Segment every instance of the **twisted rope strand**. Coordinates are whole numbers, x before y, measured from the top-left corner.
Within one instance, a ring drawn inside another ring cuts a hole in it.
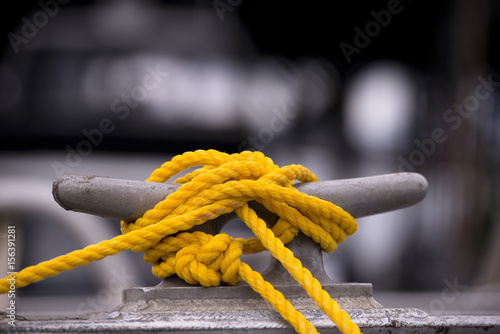
[[[266,223],[256,215],[255,211],[251,209],[246,204],[235,210],[237,214],[260,240],[265,248],[269,250],[274,257],[279,260],[296,281],[298,281],[303,288],[319,307],[338,326],[342,333],[361,333],[356,324],[350,321],[349,315],[340,309],[339,305],[335,301],[331,299],[327,292],[322,289],[321,284],[312,275],[293,254],[279,239],[275,237],[273,232],[267,228]]]
[[[318,333],[316,329],[300,312],[296,311],[292,304],[288,301],[285,298],[279,291],[275,290],[273,286],[262,278],[262,277],[259,273],[254,271],[245,263],[241,263],[239,274],[241,278],[251,286],[253,290],[260,294],[265,300],[273,306],[276,311],[282,315],[284,319],[290,323],[298,333]]]
[[[307,182],[317,181],[316,176],[301,165],[291,165],[280,168],[260,152],[244,152],[231,155],[213,150],[200,150],[179,155],[152,172],[146,182],[164,182],[185,169],[199,167],[174,181],[183,185],[134,222],[121,221],[122,234],[113,238],[26,268],[16,274],[15,286],[20,287],[109,256],[128,249],[144,253],[144,260],[152,265],[152,273],[162,279],[175,274],[190,284],[199,284],[205,287],[217,286],[222,283],[233,285],[241,278],[268,302],[300,333],[318,333],[313,325],[278,291],[245,263],[240,262],[241,254],[269,250],[274,257],[278,259],[318,306],[337,326],[342,333],[360,333],[358,327],[321,286],[318,282],[285,245],[301,231],[315,241],[327,252],[334,251],[339,243],[357,230],[357,224],[349,214],[333,204],[301,193],[291,185],[294,181]],[[233,211],[240,217],[257,237],[252,239],[232,238],[223,232],[214,236],[201,232],[188,232],[193,227]],[[280,218],[271,230],[249,205],[248,201],[256,201]],[[0,281],[0,293],[8,292],[11,282],[5,278]]]

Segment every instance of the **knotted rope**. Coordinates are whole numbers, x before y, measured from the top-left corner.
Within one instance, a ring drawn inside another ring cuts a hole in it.
[[[175,274],[190,284],[199,284],[205,287],[217,286],[223,283],[234,285],[241,278],[268,302],[300,333],[318,333],[313,325],[285,299],[283,295],[240,259],[241,253],[253,253],[268,249],[300,284],[319,307],[337,326],[342,333],[360,333],[359,328],[328,294],[319,283],[284,244],[290,242],[300,231],[314,240],[327,252],[334,251],[338,243],[356,231],[357,225],[352,216],[333,204],[299,192],[291,184],[296,180],[302,182],[318,181],[316,176],[303,166],[293,165],[280,168],[260,152],[245,152],[230,155],[213,150],[200,150],[176,156],[154,171],[146,182],[164,182],[180,172],[191,167],[204,166],[174,181],[183,185],[134,222],[121,222],[122,235],[86,247],[24,269],[15,275],[16,287],[20,287],[109,256],[128,249],[138,252],[145,252],[144,260],[153,265],[152,273],[161,279]],[[257,238],[251,239],[232,238],[222,233],[214,236],[201,232],[181,232],[233,211],[249,227]],[[281,218],[271,230],[248,205],[248,201],[256,201]],[[10,284],[6,277],[0,281],[0,293],[8,292]]]

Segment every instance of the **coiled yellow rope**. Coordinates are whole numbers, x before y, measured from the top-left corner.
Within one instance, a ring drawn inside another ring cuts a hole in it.
[[[199,284],[205,287],[218,286],[222,282],[233,285],[241,278],[246,282],[278,311],[299,333],[317,333],[316,328],[258,273],[239,260],[241,254],[269,250],[301,285],[320,308],[337,326],[342,333],[360,333],[359,328],[328,294],[319,283],[284,244],[289,242],[301,231],[319,244],[327,252],[335,251],[337,244],[356,231],[357,225],[352,216],[333,204],[299,192],[292,185],[295,179],[301,182],[317,181],[316,176],[303,166],[293,165],[280,168],[260,152],[245,152],[230,155],[213,150],[198,150],[177,156],[154,171],[146,181],[153,182],[164,182],[185,169],[195,166],[204,166],[174,181],[185,184],[134,222],[120,222],[123,234],[113,238],[26,268],[15,275],[16,287],[23,287],[29,284],[119,252],[128,249],[139,252],[145,251],[145,261],[153,265],[152,273],[161,279],[176,274],[190,284]],[[256,239],[235,239],[223,233],[214,236],[201,232],[182,232],[233,210],[256,235]],[[271,230],[246,203],[255,200],[280,217],[276,225]],[[0,293],[8,293],[10,282],[5,278],[0,281]]]

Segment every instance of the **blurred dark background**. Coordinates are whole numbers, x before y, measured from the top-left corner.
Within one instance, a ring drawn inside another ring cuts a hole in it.
[[[499,161],[500,157],[499,62],[500,5],[494,1],[354,1],[341,3],[290,1],[75,1],[41,1],[20,2],[1,12],[2,40],[0,63],[0,182],[0,196],[0,215],[7,224],[16,223],[23,240],[37,240],[41,245],[26,241],[20,268],[87,244],[91,237],[52,250],[42,239],[58,209],[42,214],[21,209],[38,200],[51,199],[50,183],[62,173],[93,174],[143,180],[149,172],[174,155],[189,150],[213,148],[231,153],[246,149],[262,151],[280,165],[299,162],[318,174],[320,179],[348,178],[407,171],[421,172],[429,181],[429,196],[416,207],[358,220],[361,229],[333,254],[325,255],[325,267],[334,280],[372,282],[376,291],[440,291],[455,280],[470,289],[479,288],[498,292],[500,273]],[[53,294],[73,291],[75,284],[67,281],[80,279],[81,293],[95,294],[113,278],[105,278],[94,284],[81,267],[71,279],[55,278],[26,289],[26,295]],[[155,284],[156,280],[135,254],[122,258],[141,268],[127,284]],[[40,193],[28,202],[22,190],[27,179],[40,184]],[[97,226],[106,224],[108,236],[119,232],[116,222],[94,222]],[[71,214],[57,219],[72,227]],[[255,265],[266,266],[259,257]]]
[[[311,59],[324,61],[334,68],[335,74],[329,105],[321,113],[321,118],[333,118],[330,123],[340,124],[342,116],[336,98],[346,89],[343,84],[350,75],[368,62],[391,60],[400,62],[424,77],[439,75],[445,79],[451,74],[453,53],[453,2],[428,3],[400,2],[401,13],[392,16],[390,23],[359,52],[351,55],[352,61],[348,63],[339,45],[344,42],[354,46],[355,25],[363,29],[365,24],[374,20],[369,11],[387,10],[388,1],[372,2],[354,2],[336,7],[321,2],[305,5],[300,2],[247,3],[243,1],[231,11],[223,11],[221,21],[214,4],[210,2],[175,1],[115,2],[71,1],[61,7],[61,12],[67,11],[68,18],[56,16],[40,27],[34,37],[21,41],[16,39],[18,53],[13,53],[12,41],[3,38],[4,61],[13,66],[23,63],[24,78],[23,97],[30,93],[29,100],[20,102],[16,107],[28,109],[26,118],[21,120],[22,115],[2,117],[2,149],[61,148],[61,137],[65,137],[65,144],[76,144],[81,138],[82,118],[90,123],[91,115],[98,118],[100,111],[83,106],[86,90],[105,87],[86,87],[85,67],[100,61],[102,66],[111,72],[112,65],[127,67],[126,60],[142,54],[160,56],[167,55],[198,62],[223,59],[221,64],[230,65],[234,62],[243,67],[252,68],[269,65],[265,61],[278,62],[279,67],[270,76],[290,75],[300,61]],[[166,132],[164,126],[156,126],[153,121],[143,120],[144,126],[138,128],[128,124],[121,126],[100,145],[98,150],[159,151],[180,152],[206,145],[206,135],[181,136],[170,128]],[[37,1],[27,1],[3,13],[4,36],[23,25],[22,17],[28,18],[42,8]],[[211,147],[222,147],[232,151],[237,150],[242,132],[233,130],[246,127],[242,119],[226,131],[213,131]],[[46,106],[40,104],[48,92],[66,96],[57,106],[66,111],[54,110],[54,105]],[[61,112],[66,114],[71,105],[73,122],[63,125],[52,119]],[[172,22],[172,16],[177,17],[183,15],[189,16],[186,20]],[[316,117],[315,124],[306,121],[305,126],[318,126],[320,117]],[[22,133],[12,126],[15,121],[23,129]],[[16,92],[4,90],[12,100]],[[295,131],[302,133],[314,131],[302,128]],[[134,6],[143,8],[144,13],[136,12]],[[137,18],[133,23],[129,18],[135,14]],[[46,112],[34,111],[47,108]],[[109,20],[108,14],[116,17]],[[159,11],[165,14],[164,20]],[[139,135],[140,130],[147,133]]]

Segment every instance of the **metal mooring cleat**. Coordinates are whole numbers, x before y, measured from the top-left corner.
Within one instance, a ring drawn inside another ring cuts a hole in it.
[[[175,277],[170,277],[154,287],[140,287],[128,289],[123,292],[123,302],[117,309],[102,313],[87,314],[71,319],[54,317],[49,319],[19,321],[11,331],[20,332],[53,332],[70,331],[130,333],[151,331],[174,333],[186,332],[193,333],[294,333],[293,328],[266,302],[245,283],[241,281],[234,286],[223,286],[207,288],[192,286]],[[335,283],[327,276],[323,267],[322,252],[319,246],[307,237],[301,234],[287,245],[330,295],[361,329],[363,333],[482,333],[488,329],[491,333],[500,333],[500,316],[432,316],[418,309],[386,309],[373,299],[371,283]],[[67,175],[55,180],[53,190],[54,198],[64,209],[121,220],[133,221],[177,189],[180,185],[123,180],[94,176]],[[400,173],[372,177],[296,184],[296,188],[302,192],[335,203],[356,218],[409,207],[423,200],[427,192],[427,181],[423,176],[413,173]],[[318,308],[301,287],[274,258],[262,276],[278,290],[322,333],[334,333],[338,332],[331,320]],[[194,228],[216,235],[228,221],[236,217],[231,213]],[[277,221],[277,216],[256,203],[250,204],[270,227]]]

